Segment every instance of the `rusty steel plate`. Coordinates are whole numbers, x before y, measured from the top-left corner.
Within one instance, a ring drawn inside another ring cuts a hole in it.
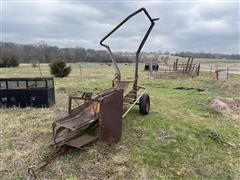
[[[100,130],[100,138],[105,141],[108,142],[113,142],[115,143],[119,141],[121,137],[122,125],[123,105],[123,91],[116,90],[111,93],[104,97],[105,98],[101,101],[100,110],[100,125],[99,123]]]
[[[90,135],[87,134],[83,135],[79,137],[69,141],[66,143],[65,144],[72,147],[79,148],[80,148],[85,145],[95,140],[96,138],[97,137]]]

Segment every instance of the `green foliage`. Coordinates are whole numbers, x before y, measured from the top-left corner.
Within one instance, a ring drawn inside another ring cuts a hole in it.
[[[66,66],[66,64],[63,60],[57,59],[55,59],[52,64],[48,65],[50,66],[51,74],[55,76],[56,77],[62,77],[60,78],[68,76],[71,71],[71,67],[70,66]]]
[[[13,55],[5,55],[1,57],[0,60],[0,67],[17,67],[19,64],[19,62],[17,57]]]
[[[17,67],[19,64],[19,62],[16,56],[12,55],[9,62],[10,67]]]

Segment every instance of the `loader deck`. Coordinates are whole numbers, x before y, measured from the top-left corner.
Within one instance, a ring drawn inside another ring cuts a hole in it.
[[[66,143],[66,145],[77,148],[80,148],[85,145],[88,144],[98,138],[96,136],[88,135],[90,134],[85,134],[81,136],[71,140]]]

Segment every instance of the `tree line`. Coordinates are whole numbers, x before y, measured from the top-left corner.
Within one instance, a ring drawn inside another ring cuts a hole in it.
[[[174,55],[182,57],[204,58],[217,59],[227,59],[236,60],[240,60],[240,54],[226,54],[216,53],[212,53],[208,52],[210,53],[201,52],[197,53],[198,52],[178,52]]]
[[[1,57],[9,56],[11,57],[12,56],[17,57],[20,63],[33,63],[37,61],[41,63],[49,63],[53,61],[51,60],[57,59],[61,59],[68,63],[81,62],[101,62],[106,63],[111,62],[110,56],[108,54],[105,50],[101,50],[87,49],[79,47],[73,48],[60,48],[56,46],[49,46],[49,45],[45,43],[31,44],[18,44],[10,42],[5,42],[0,44],[1,51]],[[127,54],[127,56],[123,53],[116,53],[115,56],[118,62],[123,62],[127,63],[132,62],[132,55]]]
[[[0,64],[2,63],[5,57],[15,60],[16,58],[21,63],[32,63],[36,62],[45,63],[50,63],[55,59],[59,59],[63,60],[68,63],[73,62],[93,62],[110,63],[111,61],[110,57],[106,50],[102,50],[86,49],[81,47],[69,48],[60,48],[56,46],[51,46],[44,42],[42,42],[35,44],[19,44],[11,42],[2,42],[0,45]],[[197,53],[189,52],[178,52],[172,55],[183,57],[206,58],[210,58],[233,59],[240,59],[240,54],[225,54],[209,53],[201,52]],[[135,53],[127,52],[115,52],[114,54],[117,61],[123,63],[128,63],[133,62],[135,57]],[[157,57],[164,56],[168,56],[172,54],[167,51],[163,52],[159,51],[158,52],[144,53],[143,51],[142,55],[144,55],[140,59],[141,62],[147,61],[153,57]]]

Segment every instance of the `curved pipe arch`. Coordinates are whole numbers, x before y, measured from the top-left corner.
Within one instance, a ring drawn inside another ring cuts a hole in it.
[[[152,29],[155,24],[155,21],[159,20],[159,18],[153,18],[149,15],[148,11],[144,8],[140,8],[140,9],[134,12],[128,16],[121,22],[111,31],[100,41],[100,45],[106,48],[111,57],[116,73],[114,78],[120,81],[121,79],[121,74],[114,57],[110,47],[109,46],[109,45],[102,43],[110,36],[125,23],[131,18],[141,12],[144,12],[147,17],[151,23],[150,26],[144,36],[137,50],[135,58],[135,74],[133,88],[134,89],[136,90],[137,86],[138,75],[138,71],[139,55],[141,51],[141,50],[145,43]]]

